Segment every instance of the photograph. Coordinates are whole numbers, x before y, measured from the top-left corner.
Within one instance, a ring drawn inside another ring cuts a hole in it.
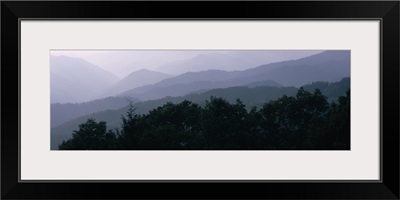
[[[399,96],[399,31],[400,1],[178,1],[25,1],[3,0],[1,4],[1,41],[2,105],[0,199],[299,199],[400,199],[399,160]]]
[[[149,50],[80,50],[50,49],[50,118],[51,150],[351,150],[350,141],[350,77],[351,51],[326,49],[310,50],[249,50],[245,49],[209,50],[198,49],[190,50],[161,49]]]

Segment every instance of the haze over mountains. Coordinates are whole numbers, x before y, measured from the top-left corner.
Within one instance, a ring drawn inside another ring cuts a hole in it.
[[[243,85],[259,81],[270,81],[272,85],[295,86],[299,86],[318,81],[337,81],[344,77],[350,77],[350,53],[347,51],[325,51],[325,52],[297,60],[286,61],[263,65],[245,70],[239,71],[209,70],[197,72],[189,72],[170,78],[161,81],[156,84],[135,88],[119,95],[124,96],[129,96],[137,98],[141,100],[149,100],[161,98],[165,96],[178,96],[187,94],[193,91],[216,88],[222,88],[231,87],[237,85]]]
[[[116,83],[106,90],[103,96],[113,96],[122,92],[132,89],[132,86],[137,87],[143,86],[156,83],[167,78],[171,77],[173,76],[164,73],[153,71],[151,71],[146,69],[142,69],[131,73],[127,76]]]
[[[280,51],[276,50],[272,51],[251,50],[235,51],[167,51],[157,50],[159,51],[51,51],[52,55],[50,60],[51,82],[51,103],[78,103],[97,99],[115,95],[134,88],[156,83],[166,78],[190,72],[199,72],[207,70],[215,70],[228,71],[243,70],[251,68],[267,63],[278,61],[301,58],[307,56],[316,54],[322,51]],[[121,71],[130,72],[121,75]],[[114,67],[103,67],[110,65]],[[73,57],[64,55],[72,55]]]
[[[64,56],[51,56],[50,63],[50,76],[51,98],[51,103],[63,103],[82,102],[91,100],[101,93],[104,89],[109,87],[118,81],[118,78],[110,72],[103,69],[80,58],[76,58]]]
[[[72,131],[78,128],[79,123],[90,117],[100,120],[106,120],[110,128],[117,128],[120,124],[120,116],[125,113],[127,104],[133,102],[139,113],[144,113],[169,101],[177,103],[186,99],[191,100],[200,104],[211,96],[218,96],[231,100],[241,98],[249,105],[257,106],[263,102],[285,95],[294,95],[298,87],[313,83],[310,88],[325,88],[323,92],[333,99],[339,94],[343,94],[350,86],[350,79],[342,79],[350,76],[350,51],[215,51],[167,51],[158,61],[156,56],[165,51],[124,52],[122,56],[115,52],[101,52],[102,60],[106,60],[106,55],[113,55],[118,58],[141,55],[151,63],[136,58],[119,62],[109,62],[129,66],[134,69],[122,77],[116,75],[121,67],[116,66],[117,71],[109,70],[104,70],[104,66],[93,64],[81,58],[52,54],[50,63],[51,85],[51,117],[52,149],[55,149],[58,143],[71,136]],[[142,67],[146,62],[152,67]],[[271,63],[271,59],[279,61]],[[136,70],[137,65],[142,66]]]
[[[250,66],[257,66],[256,62],[252,62],[252,60],[243,59],[242,56],[236,56],[225,53],[221,53],[212,53],[200,54],[192,58],[177,61],[168,63],[157,68],[157,70],[162,72],[175,74],[177,75],[187,71],[192,72],[197,72],[211,69],[226,70],[228,71],[233,70],[242,70],[247,68]]]
[[[104,69],[111,72],[121,78],[125,77],[132,72],[144,69],[166,73],[166,74],[177,75],[188,72],[192,70],[197,71],[212,69],[217,69],[230,71],[235,70],[242,70],[269,63],[302,58],[322,52],[321,50],[121,50],[105,51],[101,50],[97,51],[60,51],[56,50],[51,52],[52,55],[62,55],[72,57],[79,57]],[[236,64],[222,59],[215,59],[221,56],[213,56],[214,54],[221,55],[239,62],[243,65]],[[208,64],[195,68],[192,66],[198,66],[198,62]],[[187,65],[172,66],[171,63],[179,64],[184,63]],[[229,66],[223,63],[232,63],[234,66]],[[204,61],[197,59],[199,57],[203,57]],[[160,66],[171,66],[164,68]]]
[[[106,97],[106,98],[94,100],[82,103],[62,103],[64,104],[57,103],[51,104],[51,128],[73,119],[77,117],[83,116],[88,114],[97,112],[103,110],[112,110],[121,108],[127,106],[131,102],[138,102],[138,100],[132,98],[126,97]]]
[[[157,70],[163,72],[178,75],[187,72],[196,72],[213,69],[223,70],[226,71],[243,70],[269,63],[301,58],[316,54],[322,51],[280,51],[276,50],[272,51],[247,50],[245,51],[227,51],[209,52],[200,54],[190,58],[168,63],[157,68]]]

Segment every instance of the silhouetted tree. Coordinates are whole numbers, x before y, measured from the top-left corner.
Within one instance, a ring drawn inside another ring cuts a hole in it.
[[[142,133],[139,127],[141,116],[135,113],[135,109],[132,102],[130,102],[127,113],[127,116],[121,116],[122,122],[122,130],[117,132],[118,139],[117,140],[118,147],[121,149],[138,149],[141,144]]]
[[[97,150],[116,149],[116,137],[113,131],[107,131],[106,122],[101,122],[97,123],[94,119],[88,119],[86,123],[79,125],[79,130],[75,131],[72,135],[72,139],[67,141],[63,141],[59,146],[59,150]]]

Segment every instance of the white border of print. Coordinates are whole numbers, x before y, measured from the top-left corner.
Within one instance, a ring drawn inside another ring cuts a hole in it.
[[[306,21],[87,21],[43,21],[21,20],[21,180],[244,180],[380,180],[379,90],[379,44],[380,24],[379,20],[357,21],[334,21],[330,20]],[[351,51],[351,151],[345,151],[50,151],[50,104],[49,53],[50,49],[188,49],[221,49],[326,50],[343,49]]]

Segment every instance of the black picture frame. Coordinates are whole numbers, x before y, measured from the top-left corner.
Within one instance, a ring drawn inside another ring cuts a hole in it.
[[[153,1],[141,2],[134,1],[1,1],[1,88],[2,92],[1,105],[1,199],[147,199],[202,199],[206,198],[247,199],[253,198],[262,199],[399,199],[399,58],[399,15],[400,3],[396,1],[291,1],[255,1],[251,2],[231,1],[204,1],[200,2],[178,1],[173,2],[161,1],[157,2]],[[77,182],[73,181],[55,182],[19,182],[19,141],[18,141],[20,105],[19,83],[17,78],[19,65],[19,23],[21,18],[28,19],[165,19],[192,20],[201,19],[205,20],[222,19],[326,19],[346,20],[351,19],[381,19],[381,114],[382,147],[381,168],[382,180],[377,182],[360,181],[356,182],[287,182],[283,181],[267,182],[219,182],[215,181],[173,182]]]

